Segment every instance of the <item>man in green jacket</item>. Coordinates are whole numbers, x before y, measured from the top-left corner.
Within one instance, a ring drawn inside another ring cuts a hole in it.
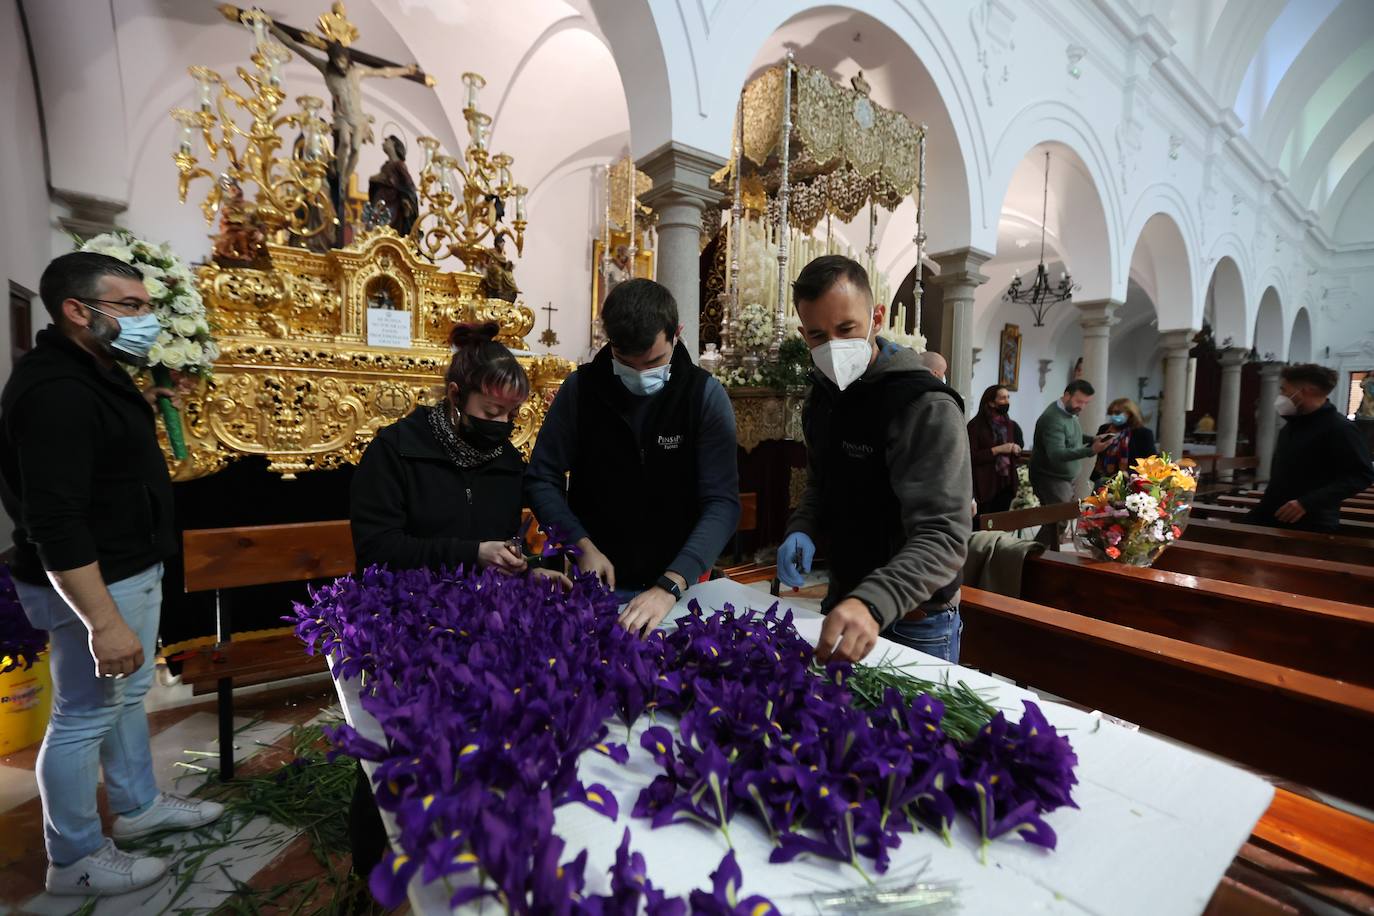
[[[1090,439],[1083,432],[1077,417],[1091,400],[1094,390],[1089,382],[1076,378],[1068,384],[1061,398],[1048,405],[1037,421],[1034,433],[1030,477],[1035,494],[1044,506],[1074,501],[1073,481],[1077,478],[1080,462],[1103,451],[1112,438],[1112,433]],[[1062,535],[1062,525],[1046,524],[1037,535],[1038,540],[1057,550]]]

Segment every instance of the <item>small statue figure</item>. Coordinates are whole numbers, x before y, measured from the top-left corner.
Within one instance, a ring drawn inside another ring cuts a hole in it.
[[[498,232],[495,236],[492,249],[488,254],[483,283],[484,296],[488,298],[499,299],[514,303],[520,292],[514,280],[512,261],[504,255],[505,232]]]
[[[245,200],[242,186],[228,174],[220,176],[219,183],[221,194],[219,205],[220,210],[219,231],[213,238],[212,253],[215,262],[223,266],[242,266],[254,264],[266,257],[266,236],[251,207]]]
[[[418,216],[418,195],[415,184],[406,164],[406,149],[402,140],[394,135],[388,135],[384,140],[382,146],[387,158],[378,173],[369,179],[369,203],[376,207],[384,205],[390,214],[389,226],[402,236],[408,235]]]

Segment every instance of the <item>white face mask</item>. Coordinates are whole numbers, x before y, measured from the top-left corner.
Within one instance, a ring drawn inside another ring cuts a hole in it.
[[[1274,408],[1277,414],[1281,417],[1288,417],[1293,415],[1297,412],[1297,408],[1293,401],[1287,396],[1280,394],[1276,396],[1274,403]]]
[[[863,338],[832,339],[812,349],[811,356],[816,367],[842,391],[863,375],[872,359],[872,348],[868,334]],[[870,334],[872,329],[872,323],[870,319]]]

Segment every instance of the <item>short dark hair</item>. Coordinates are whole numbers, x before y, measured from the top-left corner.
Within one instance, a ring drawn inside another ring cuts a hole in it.
[[[1288,365],[1280,370],[1280,377],[1291,384],[1311,384],[1324,394],[1329,394],[1336,386],[1339,377],[1334,370],[1317,364],[1310,363]]]
[[[1088,396],[1092,396],[1096,393],[1093,387],[1086,379],[1074,379],[1068,383],[1065,389],[1065,394],[1072,396],[1080,393]]]
[[[663,285],[645,278],[637,278],[624,281],[614,287],[607,296],[602,311],[602,323],[611,346],[622,353],[632,356],[645,352],[652,346],[661,331],[669,342],[676,337],[679,324],[678,306],[671,292]]]
[[[143,277],[137,267],[108,255],[92,252],[78,251],[59,256],[51,261],[42,274],[40,281],[40,296],[46,309],[55,322],[60,321],[62,303],[68,299],[91,299],[99,296],[101,279],[107,276],[113,276],[142,281]]]
[[[814,259],[803,268],[792,285],[794,305],[804,301],[814,301],[824,295],[837,282],[842,279],[863,292],[871,302],[873,296],[867,272],[861,264],[848,257],[836,254],[822,256]]]
[[[530,392],[530,382],[524,369],[508,348],[495,340],[499,332],[499,325],[493,322],[482,324],[458,324],[451,333],[450,340],[454,353],[444,381],[458,385],[460,399],[459,410],[470,393],[479,391],[491,394],[511,391],[523,399],[527,399]]]

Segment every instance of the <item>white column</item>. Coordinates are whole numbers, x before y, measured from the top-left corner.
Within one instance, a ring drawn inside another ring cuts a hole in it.
[[[1079,321],[1083,336],[1083,378],[1093,386],[1095,393],[1093,400],[1085,410],[1081,423],[1086,432],[1093,432],[1104,422],[1106,406],[1120,393],[1108,391],[1109,345],[1111,327],[1119,321],[1114,314],[1122,304],[1111,299],[1072,303],[1079,311]]]
[[[1284,365],[1280,362],[1266,362],[1260,365],[1260,384],[1257,405],[1256,454],[1260,460],[1256,478],[1260,482],[1268,482],[1271,472],[1272,458],[1278,430],[1278,416],[1273,406],[1275,400],[1279,392],[1280,373]]]
[[[1161,333],[1161,340],[1165,364],[1163,401],[1161,405],[1160,448],[1176,459],[1182,454],[1185,430],[1187,374],[1189,353],[1193,345],[1193,338],[1197,332],[1189,328]]]
[[[973,381],[973,351],[975,342],[972,338],[972,315],[975,290],[989,279],[978,270],[992,255],[976,249],[966,248],[932,255],[931,259],[940,267],[939,282],[941,287],[943,316],[941,342],[927,342],[928,348],[935,350],[945,357],[949,366],[949,383],[963,397],[967,414],[976,412],[978,405],[974,402]]]
[[[1242,370],[1248,355],[1248,350],[1241,347],[1232,347],[1219,350],[1221,370],[1217,431],[1217,451],[1220,456],[1235,457],[1237,449],[1240,395]],[[1233,475],[1229,470],[1219,473],[1219,479],[1229,481]]]
[[[701,217],[706,208],[719,204],[722,195],[710,187],[709,177],[724,164],[724,160],[710,153],[671,141],[638,161],[637,166],[654,180],[653,188],[640,194],[640,199],[658,213],[657,279],[673,294],[679,308],[679,320],[683,326],[682,341],[695,361],[699,353]]]

